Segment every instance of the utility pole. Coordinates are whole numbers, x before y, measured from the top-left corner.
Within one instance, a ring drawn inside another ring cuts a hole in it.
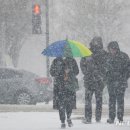
[[[7,15],[6,6],[7,8],[6,3],[6,2],[3,2],[3,7],[6,7],[4,8],[3,9],[3,11],[2,15],[3,15],[1,27],[1,33],[2,33],[1,37],[2,35],[1,39],[1,43],[0,46],[1,44],[0,55],[0,66],[5,67],[6,66],[5,53],[6,39],[6,32],[7,26],[6,28],[7,24]]]
[[[6,65],[5,60],[5,45],[6,39],[5,41],[6,37],[5,34],[6,26],[5,21],[3,21],[2,26],[2,41],[1,48],[1,52],[0,56],[1,54],[0,66],[5,67],[5,63]]]
[[[46,49],[49,45],[49,0],[44,0],[43,4],[45,4],[45,30],[46,44]],[[48,77],[51,75],[49,74],[50,62],[49,57],[46,57],[46,76]],[[38,13],[40,13],[40,6],[36,4],[36,3],[35,1],[35,6],[33,8],[33,12],[35,13],[39,12]],[[36,31],[34,27],[34,34],[37,33],[35,34],[40,34],[42,33],[38,31],[40,30],[37,31],[37,29]],[[34,1],[33,0],[32,5],[34,5]],[[37,26],[38,25],[40,24],[36,24],[36,28]],[[35,24],[35,20],[34,18],[34,22]],[[38,1],[37,3],[39,3]],[[38,10],[39,7],[39,11]]]
[[[46,16],[46,47],[48,47],[49,43],[49,0],[45,0]],[[51,75],[49,74],[50,62],[49,57],[46,57],[46,76],[48,77]]]

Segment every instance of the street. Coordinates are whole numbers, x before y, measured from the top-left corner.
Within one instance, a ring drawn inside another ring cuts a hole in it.
[[[54,110],[52,107],[52,102],[48,103],[50,104],[40,103],[36,104],[38,105],[7,105],[1,104],[0,107],[0,113],[5,112],[57,112],[57,110]],[[84,113],[84,104],[77,103],[79,104],[77,104],[77,109],[72,111],[74,112],[73,113],[76,115],[81,115],[76,118],[82,118]],[[104,103],[103,108],[102,115],[106,117],[108,114],[108,106],[105,104]],[[130,105],[126,104],[125,107],[125,116],[130,116]],[[95,105],[93,103],[93,114],[96,114],[94,113],[95,109]]]
[[[0,129],[3,130],[54,130],[61,129],[60,126],[61,125],[60,123],[59,116],[57,112],[7,112],[5,113],[0,113]],[[76,115],[72,115],[72,119],[74,126],[71,128],[68,127],[68,125],[66,125],[66,129],[77,130],[81,129],[82,130],[105,130],[103,129],[108,130],[129,130],[130,128],[129,119],[130,119],[129,117],[125,117],[124,120],[124,124],[120,125],[115,121],[115,123],[110,125],[111,124],[107,124],[106,121],[107,117],[103,117],[101,123],[96,123],[94,118],[93,117],[92,124],[83,124],[81,121],[81,119],[78,120],[73,118],[78,116]]]

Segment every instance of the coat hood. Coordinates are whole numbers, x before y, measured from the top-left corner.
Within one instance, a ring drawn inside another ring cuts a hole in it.
[[[101,49],[103,49],[103,45],[102,38],[101,37],[97,37],[97,36],[93,38],[90,43],[90,48],[93,52],[97,51]]]
[[[110,48],[113,49],[117,50],[119,53],[120,49],[117,41],[113,41],[109,43],[108,46],[108,50],[110,50]]]

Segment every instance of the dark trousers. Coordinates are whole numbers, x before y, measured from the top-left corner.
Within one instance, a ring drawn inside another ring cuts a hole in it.
[[[102,108],[102,91],[104,90],[96,89],[94,90],[90,89],[90,90],[86,88],[85,93],[85,118],[89,121],[91,121],[92,115],[92,99],[93,93],[95,93],[96,103],[96,111],[95,112],[96,120],[99,121],[101,120]]]
[[[66,118],[67,115],[67,119],[70,119],[72,113],[73,101],[73,93],[71,92],[63,92],[59,93],[59,116],[62,123],[64,123]]]
[[[123,121],[124,111],[124,100],[125,88],[121,88],[120,84],[116,82],[114,83],[112,83],[108,85],[109,100],[109,118],[113,120],[115,119],[116,115],[116,102],[117,104],[117,118],[122,121]]]

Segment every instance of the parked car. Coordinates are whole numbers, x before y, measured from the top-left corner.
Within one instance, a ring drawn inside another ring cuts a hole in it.
[[[23,70],[16,69],[10,68],[0,68],[0,103],[5,104],[35,104],[39,102],[50,102],[48,101],[52,99],[52,89],[50,89],[51,87],[51,80],[48,78],[44,77],[42,78],[35,74],[31,72]]]

